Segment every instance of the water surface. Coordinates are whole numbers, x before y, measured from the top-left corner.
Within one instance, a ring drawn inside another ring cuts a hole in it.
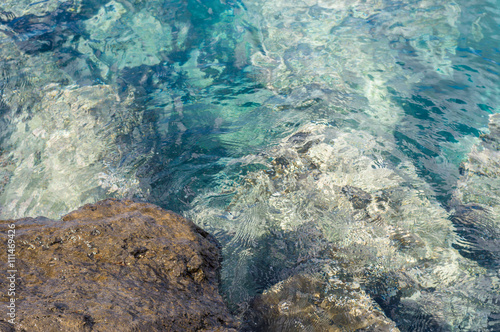
[[[298,1],[225,0],[195,1],[10,1],[0,5],[0,213],[4,219],[41,215],[56,218],[84,204],[108,197],[144,199],[185,215],[216,235],[223,247],[222,293],[235,314],[246,318],[255,297],[295,275],[314,275],[329,289],[340,282],[363,294],[403,331],[496,331],[500,328],[499,287],[499,139],[498,125],[500,42],[500,4],[497,0],[455,1],[434,0]],[[313,330],[304,319],[294,317],[289,330]],[[272,329],[247,321],[247,329]]]

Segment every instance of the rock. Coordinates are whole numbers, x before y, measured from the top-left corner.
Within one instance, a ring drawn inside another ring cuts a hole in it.
[[[20,2],[9,1],[5,4],[0,5],[0,23],[2,27],[0,32],[8,36],[24,53],[32,55],[55,50],[62,46],[67,39],[74,35],[74,29],[68,29],[68,26],[74,25],[76,21],[80,18],[79,12],[82,7],[70,1],[63,3],[57,0],[46,0],[48,1],[37,2],[23,6]]]
[[[354,209],[364,209],[370,204],[372,199],[370,194],[366,192],[359,188],[353,187],[348,185],[343,187],[342,188],[342,193],[346,195],[349,201],[351,202]]]
[[[249,172],[240,184],[220,186],[224,193],[218,196],[212,192],[195,198],[192,204],[195,208],[190,217],[198,224],[218,235],[223,246],[225,263],[221,273],[225,297],[231,307],[238,307],[243,312],[253,296],[279,283],[295,275],[316,275],[325,270],[334,271],[332,279],[347,285],[343,288],[348,290],[351,283],[356,282],[402,330],[427,331],[429,326],[445,332],[455,326],[466,326],[470,330],[479,330],[497,315],[498,282],[494,270],[488,271],[474,261],[462,257],[454,246],[459,237],[450,215],[434,197],[430,187],[419,177],[416,169],[385,135],[373,136],[365,131],[342,132],[334,128],[312,124],[303,127],[264,154],[269,157],[268,168]],[[251,320],[264,329],[279,325],[270,320],[281,320],[287,324],[297,321],[313,332],[316,323],[312,318],[320,309],[315,305],[291,301],[294,313],[286,316],[267,312],[273,310],[271,304],[294,297],[300,302],[300,293],[311,294],[313,288],[326,289],[333,286],[327,283],[323,286],[304,285],[294,294],[290,285],[288,294],[263,295],[264,304],[258,304]],[[471,308],[487,314],[470,317],[467,310]],[[313,141],[307,152],[299,153],[297,148]],[[357,299],[366,296],[353,288],[352,298]],[[379,152],[391,150],[394,158],[388,158]],[[231,200],[225,206],[220,203],[232,192]]]
[[[46,16],[52,12],[56,11],[61,5],[61,1],[55,0],[49,0],[41,2],[40,1],[26,0],[16,1],[10,0],[2,1],[2,3],[0,6],[0,20],[4,21],[10,18],[20,17],[27,15],[36,15],[40,17]],[[73,10],[71,11],[78,11],[78,4],[72,1],[68,1],[70,2],[66,2],[67,6]]]
[[[324,102],[322,109],[341,105],[350,108],[357,103],[349,97],[349,101],[345,98],[336,99],[330,91],[335,90],[347,96],[361,95],[368,101],[365,106],[360,107],[360,111],[371,116],[372,128],[379,122],[391,127],[400,124],[401,108],[388,97],[393,89],[404,95],[413,90],[411,86],[423,78],[398,63],[403,57],[407,63],[419,58],[418,65],[424,65],[426,70],[443,75],[451,75],[453,71],[450,59],[442,54],[453,54],[460,34],[455,24],[459,18],[460,7],[441,0],[423,4],[420,11],[415,11],[411,2],[406,2],[396,9],[381,1],[362,1],[356,0],[326,1],[304,0],[298,7],[285,0],[273,1],[251,0],[244,2],[248,12],[245,21],[249,25],[261,27],[265,33],[253,33],[251,62],[259,80],[269,88],[278,91],[283,95],[294,96],[296,102],[300,90],[310,89],[305,97],[294,105],[296,109],[310,106],[319,91],[325,94],[320,97]],[[403,40],[414,49],[414,59],[406,58],[401,49]],[[407,18],[406,23],[413,29],[403,29],[394,23],[401,21],[401,17]],[[424,42],[425,36],[439,36],[439,40],[434,43]],[[347,21],[358,22],[354,30]],[[430,20],[434,23],[431,30],[428,24]],[[368,17],[374,19],[368,24]],[[401,78],[411,76],[411,80]],[[322,88],[311,88],[315,85]],[[297,25],[297,17],[301,18]],[[310,107],[309,112],[315,107]]]
[[[455,246],[463,256],[477,261],[481,266],[496,269],[500,266],[500,164],[500,114],[490,115],[488,127],[489,133],[481,135],[479,144],[475,145],[465,161],[461,165],[461,176],[449,205],[453,208],[452,220],[460,237]]]
[[[81,42],[78,47],[78,51],[86,55],[99,67],[102,77],[106,77],[109,73],[110,67],[115,67],[119,69],[144,65],[152,65],[159,64],[163,59],[161,54],[168,53],[172,50],[172,28],[167,24],[163,24],[146,10],[136,13],[128,12],[126,7],[117,1],[112,1],[101,7],[97,14],[82,23],[89,34],[90,38]]]
[[[242,329],[246,331],[305,331],[327,331],[331,332],[342,331],[399,331],[394,322],[388,319],[375,302],[359,288],[357,283],[345,283],[338,280],[336,284],[326,283],[320,278],[304,275],[296,275],[274,286],[259,297],[253,302],[248,319],[249,324]]]
[[[18,330],[37,331],[234,331],[235,324],[218,292],[218,270],[220,266],[220,248],[213,237],[186,219],[151,204],[124,200],[108,199],[97,203],[87,205],[64,216],[58,221],[40,217],[1,221],[2,247],[7,248],[7,226],[15,223],[16,287],[16,321]],[[8,269],[3,260],[1,276],[4,281]],[[0,327],[4,327],[7,317],[0,317]],[[4,291],[2,298],[3,306],[9,299]]]
[[[139,138],[142,114],[134,105],[134,97],[121,98],[110,85],[98,85],[85,87],[61,88],[55,85],[40,87],[45,96],[29,110],[13,116],[9,127],[13,129],[10,135],[3,143],[6,148],[5,158],[10,164],[0,168],[7,171],[7,180],[0,198],[0,218],[19,218],[29,216],[43,215],[49,218],[57,218],[78,207],[107,197],[126,198],[141,196],[139,183],[134,174],[124,175],[116,165],[127,163],[127,154],[134,155],[121,141]],[[145,150],[139,154],[143,156],[149,155]]]

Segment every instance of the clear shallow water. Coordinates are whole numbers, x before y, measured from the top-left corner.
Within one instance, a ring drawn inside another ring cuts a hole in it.
[[[258,1],[84,1],[7,2],[0,7],[0,88],[2,92],[0,107],[0,202],[2,218],[44,215],[55,218],[83,204],[107,197],[138,197],[184,214],[216,235],[224,247],[223,293],[234,312],[243,316],[254,296],[295,274],[315,274],[327,284],[356,283],[402,331],[495,331],[499,329],[498,246],[499,159],[495,128],[499,91],[499,1]]]

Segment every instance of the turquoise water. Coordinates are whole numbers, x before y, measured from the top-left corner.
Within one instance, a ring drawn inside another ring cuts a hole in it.
[[[40,215],[56,218],[82,205],[108,197],[143,199],[181,213],[216,235],[223,247],[222,293],[231,308],[251,330],[276,330],[248,314],[255,297],[294,275],[315,275],[328,287],[341,281],[365,296],[403,331],[498,331],[500,327],[499,287],[500,181],[499,126],[500,1],[389,0],[215,1],[6,1],[0,7],[0,214],[4,219]],[[293,330],[312,330],[304,316],[293,316]]]

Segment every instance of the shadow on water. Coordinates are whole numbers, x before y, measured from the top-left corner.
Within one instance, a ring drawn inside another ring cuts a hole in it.
[[[75,7],[76,3],[68,1],[60,4],[58,8],[51,12],[40,15],[30,14],[24,16],[16,17],[14,13],[5,11],[0,12],[0,23],[4,26],[0,30],[14,41],[21,51],[27,54],[36,54],[50,51],[54,52],[59,49],[70,38],[78,38],[85,33],[79,26],[79,22],[89,17],[94,14],[100,6],[99,1],[87,1],[82,3],[82,6],[77,14]]]

